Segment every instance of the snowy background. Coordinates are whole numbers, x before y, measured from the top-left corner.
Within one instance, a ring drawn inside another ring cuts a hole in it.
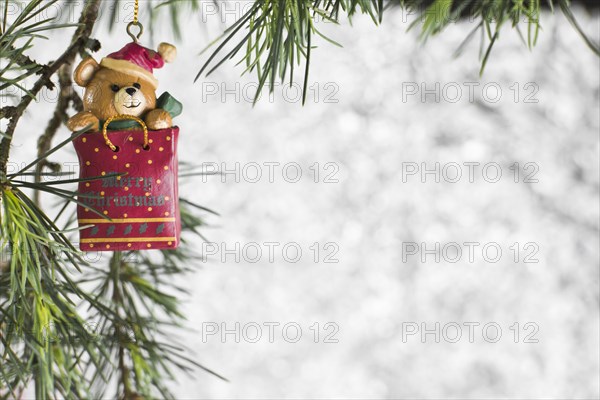
[[[322,23],[318,27],[344,46],[340,49],[319,39],[313,55],[307,106],[301,107],[297,89],[276,88],[272,98],[265,94],[255,107],[251,105],[255,76],[239,76],[243,68],[230,63],[192,86],[192,80],[205,57],[197,53],[224,28],[220,15],[213,14],[186,22],[177,62],[156,73],[162,90],[167,90],[184,103],[184,114],[176,120],[181,129],[180,159],[230,173],[181,181],[182,194],[222,214],[203,232],[210,243],[198,244],[197,272],[182,283],[193,293],[183,304],[191,329],[184,336],[196,359],[229,379],[229,384],[201,371],[172,385],[181,399],[212,398],[599,398],[599,344],[599,62],[562,15],[542,15],[543,28],[537,46],[531,52],[509,28],[501,34],[482,78],[478,76],[478,36],[457,60],[451,55],[474,25],[463,21],[422,45],[407,27],[414,17],[398,11],[388,13],[378,28],[365,16],[337,27]],[[14,142],[12,162],[31,161],[39,132],[54,106],[42,101],[32,109]],[[108,34],[103,23],[95,36],[104,44],[97,59],[121,47],[127,41],[120,29]],[[51,59],[68,37],[60,35],[33,49],[38,59]],[[598,41],[600,18],[575,10],[584,29]],[[145,37],[148,46],[173,39],[169,30]],[[67,149],[60,159],[76,161],[74,150]]]

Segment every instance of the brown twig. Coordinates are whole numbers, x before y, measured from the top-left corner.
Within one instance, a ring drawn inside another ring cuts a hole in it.
[[[8,106],[6,107],[0,108],[0,119],[5,118],[9,118],[9,116],[14,112],[14,108],[16,107]]]
[[[128,339],[124,329],[126,327],[118,323],[115,328],[118,342],[119,342],[118,355],[118,367],[120,374],[119,380],[121,385],[123,386],[123,399],[128,400],[134,396],[134,393],[131,387],[130,374],[126,361],[125,347],[122,341]],[[121,278],[121,274],[123,267],[122,253],[118,251],[115,251],[110,260],[110,266],[113,282],[112,303],[113,301],[117,313],[120,318],[120,310],[124,307],[123,298],[121,294],[121,290],[122,283]]]
[[[58,78],[60,91],[57,103],[52,118],[50,119],[44,132],[38,139],[37,146],[37,154],[39,158],[51,148],[52,141],[56,133],[62,124],[66,123],[68,116],[67,111],[70,104],[82,99],[74,92],[71,77],[73,69],[72,63],[62,65],[58,72]],[[61,168],[60,164],[51,162],[46,159],[42,159],[36,166],[35,171],[35,182],[38,183],[42,181],[41,173],[43,172],[44,168],[48,168],[54,172],[59,172]],[[40,204],[40,191],[35,189],[33,201],[38,205]],[[75,104],[77,109],[79,104]]]
[[[36,62],[36,61],[27,56],[23,54],[18,54],[11,58],[12,62],[13,62],[21,67],[30,67],[41,69],[35,73],[37,74],[41,74],[43,69],[45,66]],[[8,52],[15,52],[18,50],[12,45],[8,47]]]

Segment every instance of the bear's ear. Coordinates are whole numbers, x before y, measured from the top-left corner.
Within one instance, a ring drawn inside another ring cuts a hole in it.
[[[87,57],[78,65],[74,73],[74,81],[80,86],[85,87],[92,78],[96,72],[100,67],[98,63],[91,57]]]

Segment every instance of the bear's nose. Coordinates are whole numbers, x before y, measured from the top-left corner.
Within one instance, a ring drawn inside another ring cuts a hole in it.
[[[130,96],[132,96],[136,93],[136,89],[131,87],[124,90],[127,92]]]

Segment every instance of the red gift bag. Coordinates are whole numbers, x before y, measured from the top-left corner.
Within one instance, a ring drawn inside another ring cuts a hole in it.
[[[118,119],[132,119],[140,123],[143,129],[106,131],[111,119],[107,120],[101,132],[85,133],[73,141],[80,162],[80,178],[89,180],[79,182],[79,200],[83,205],[78,205],[77,213],[79,226],[85,228],[80,230],[80,249],[84,251],[108,251],[154,249],[173,249],[178,246],[181,228],[178,201],[178,165],[176,153],[179,129],[176,127],[149,132],[141,119],[128,116],[119,116]],[[109,176],[100,180],[88,178]]]

